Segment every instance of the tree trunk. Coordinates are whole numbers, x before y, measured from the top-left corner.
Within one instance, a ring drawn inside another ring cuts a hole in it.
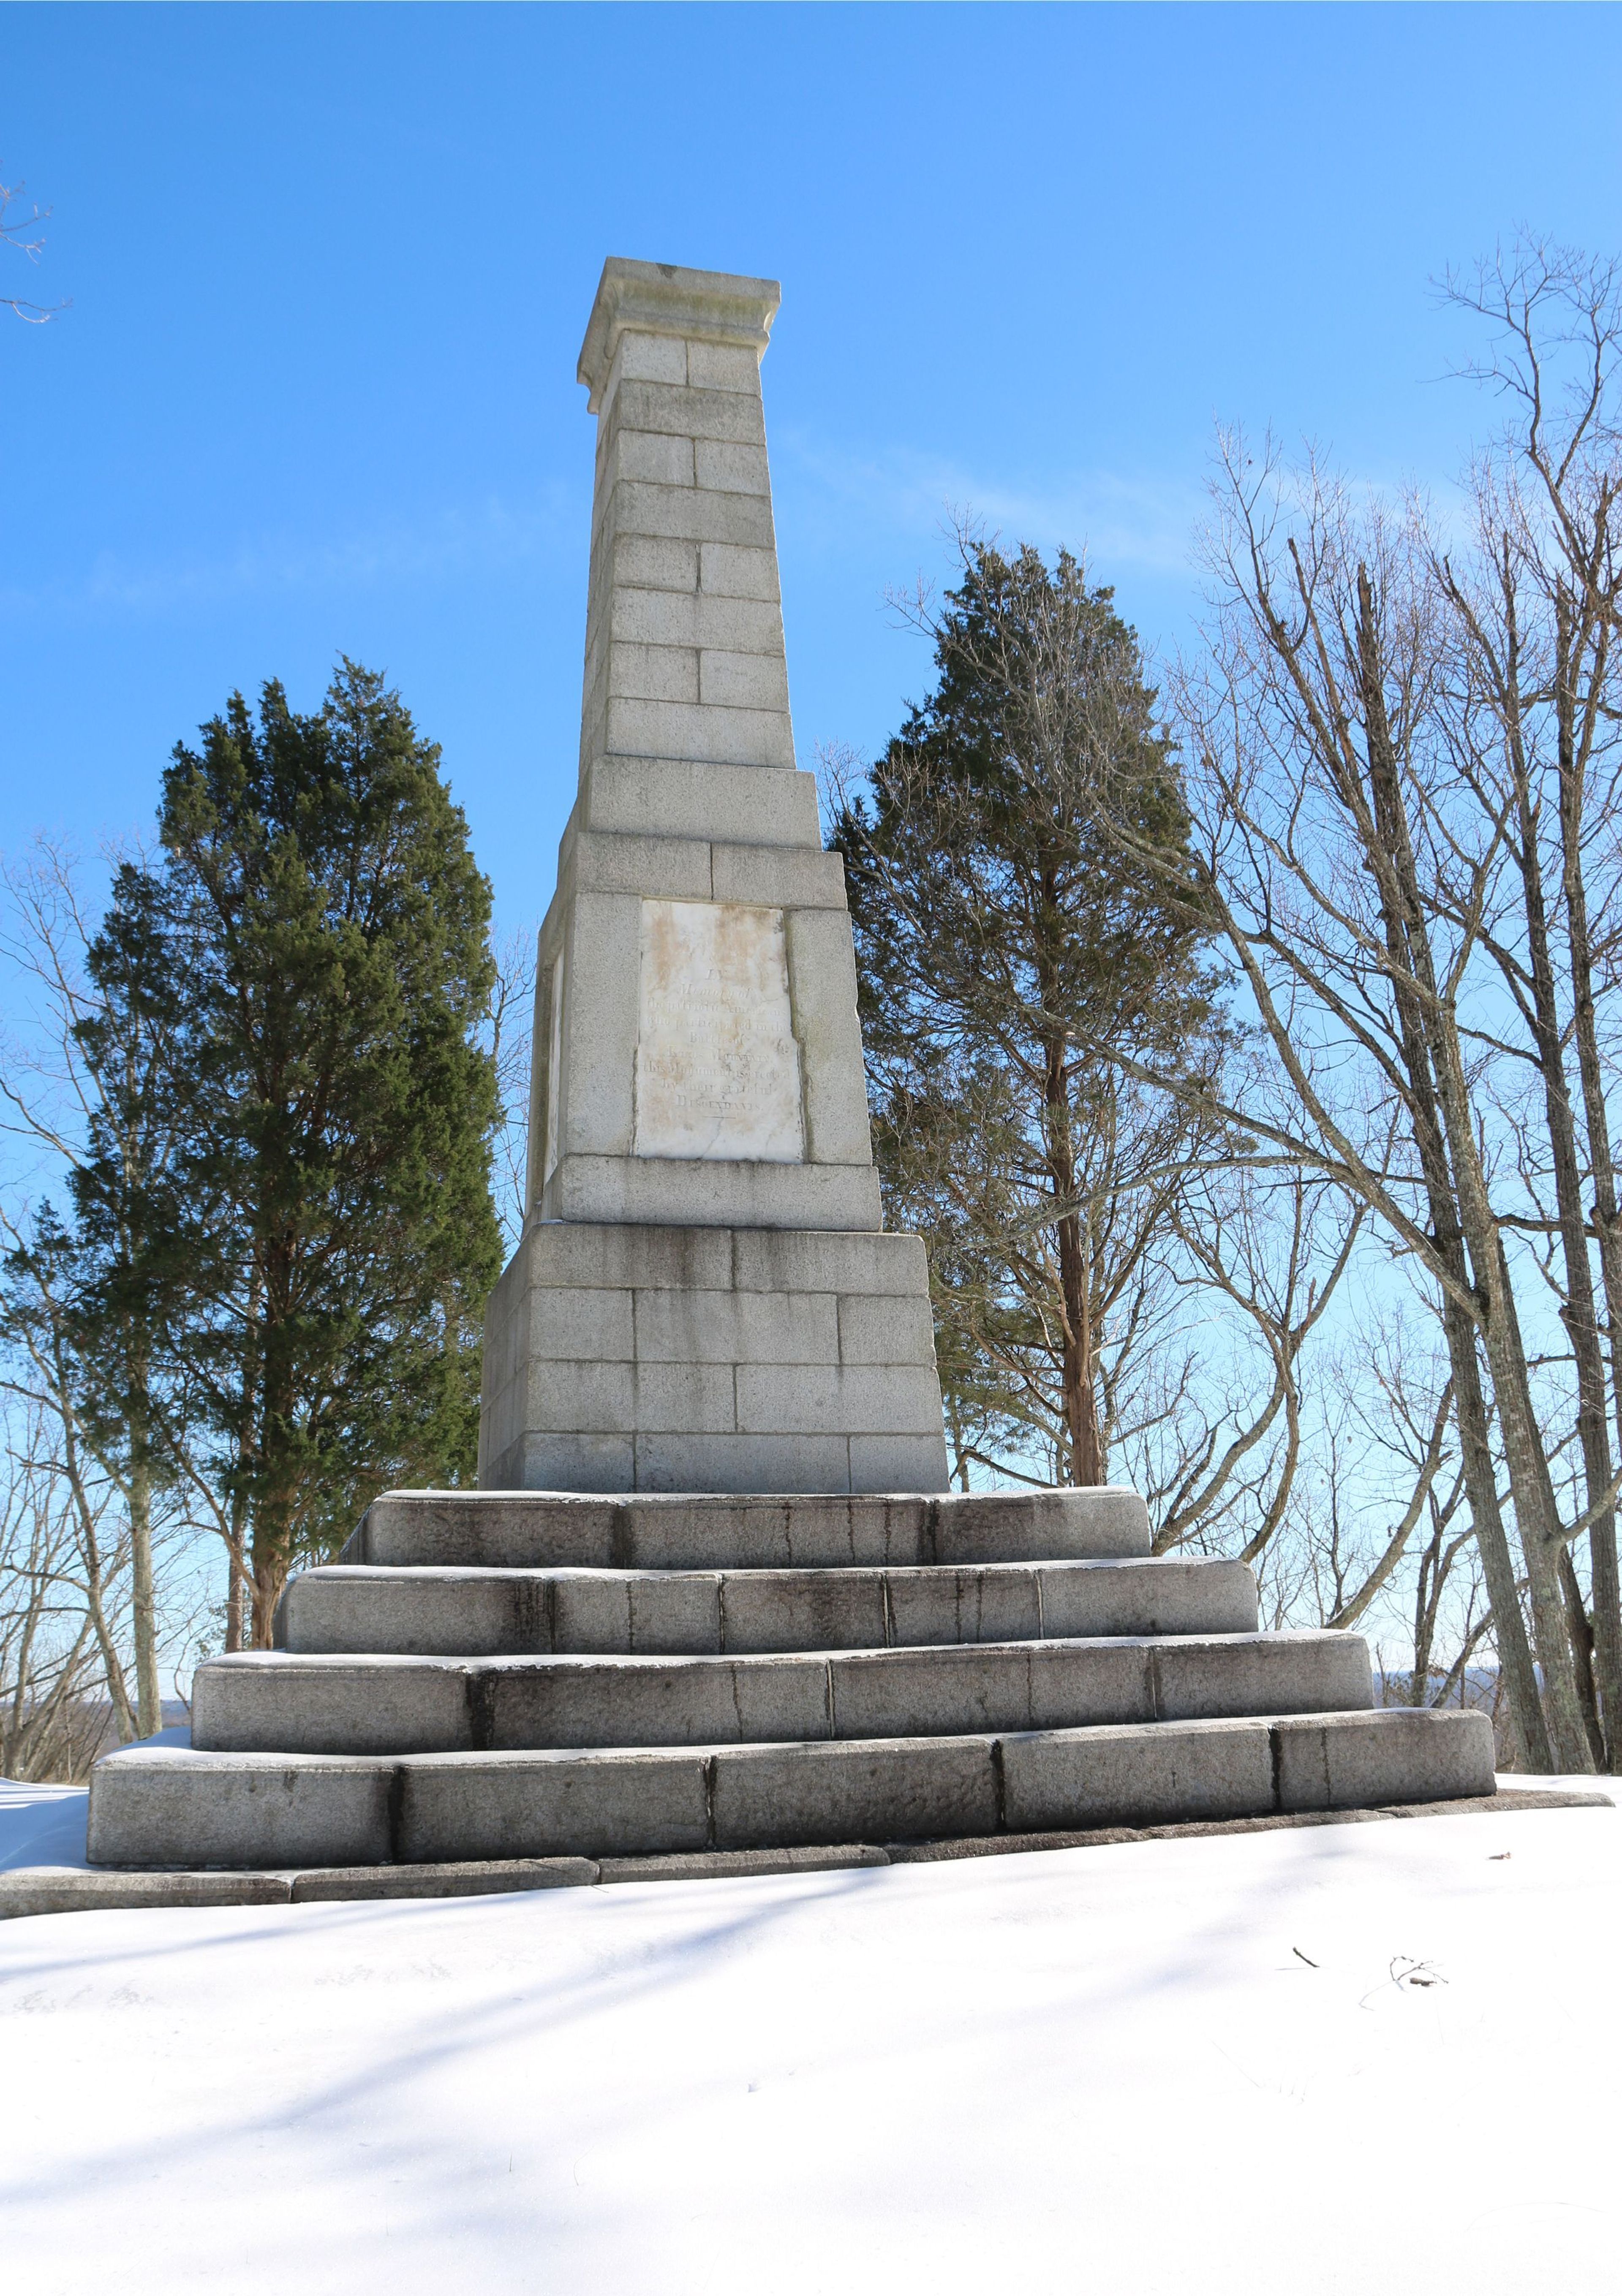
[[[136,1661],[138,1734],[144,1739],[153,1735],[163,1727],[158,1660],[151,1505],[151,1478],[145,1461],[138,1453],[130,1475],[128,1494],[132,1562],[132,1623]]]
[[[1062,1367],[1065,1415],[1069,1439],[1069,1481],[1074,1486],[1091,1487],[1104,1483],[1105,1474],[1098,1421],[1093,1359],[1093,1332],[1087,1267],[1083,1248],[1080,1216],[1073,1211],[1061,1216],[1058,1229],[1060,1279],[1065,1314]]]
[[[1426,1703],[1434,1636],[1435,1616],[1434,1587],[1439,1577],[1441,1533],[1437,1531],[1420,1559],[1415,1594],[1414,1627],[1414,1666],[1410,1680],[1407,1703],[1416,1707]]]
[[[1409,1085],[1411,1125],[1427,1195],[1433,1247],[1448,1279],[1442,1294],[1442,1317],[1454,1385],[1466,1491],[1495,1619],[1500,1660],[1509,1694],[1511,1758],[1535,1772],[1550,1773],[1557,1765],[1520,1607],[1517,1573],[1498,1499],[1496,1469],[1477,1349],[1477,1320],[1462,1303],[1481,1294],[1470,1277],[1456,1162],[1448,1153],[1457,1144],[1455,1127],[1449,1123],[1445,1084],[1453,1072],[1452,1062],[1438,1058],[1436,984],[1396,761],[1386,717],[1381,665],[1371,585],[1359,570],[1359,662],[1376,850],[1370,855],[1379,892],[1401,1055]]]
[[[227,1579],[225,1646],[227,1652],[241,1652],[246,1645],[245,1638],[251,1608],[251,1578],[246,1549],[247,1509],[239,1486],[231,1494],[228,1526],[222,1531],[227,1555]]]
[[[121,1744],[131,1742],[139,1734],[113,1632],[105,1612],[103,1565],[96,1528],[96,1517],[83,1478],[75,1423],[59,1343],[54,1360],[56,1373],[55,1393],[61,1399],[59,1413],[63,1439],[64,1464],[86,1575],[86,1600]]]
[[[1596,1697],[1593,1669],[1594,1637],[1568,1546],[1562,1546],[1560,1560],[1560,1580],[1574,1656],[1578,1692],[1591,1752],[1596,1770],[1605,1769],[1605,1746]]]
[[[1562,1318],[1572,1348],[1577,1390],[1577,1432],[1584,1462],[1586,1505],[1593,1513],[1593,1533],[1615,1549],[1615,1516],[1609,1496],[1611,1477],[1604,1373],[1585,1221],[1575,1119],[1564,1066],[1564,1047],[1548,928],[1538,826],[1526,747],[1521,688],[1519,629],[1512,565],[1507,561],[1499,571],[1505,619],[1502,659],[1490,653],[1513,783],[1519,837],[1513,849],[1520,877],[1532,1000],[1530,1023],[1543,1091],[1565,1277]],[[1606,1767],[1605,1741],[1594,1687],[1590,1626],[1567,1548],[1560,1544],[1558,1566],[1573,1662],[1575,1689],[1589,1747],[1599,1768]],[[1556,1503],[1545,1466],[1548,1506],[1552,1516]],[[1512,1307],[1513,1294],[1505,1266],[1503,1292]],[[1518,1382],[1527,1387],[1523,1357]]]
[[[1444,1301],[1444,1324],[1457,1393],[1457,1414],[1467,1497],[1494,1620],[1494,1632],[1506,1697],[1505,1732],[1510,1766],[1544,1775],[1557,1767],[1539,1691],[1536,1669],[1526,1630],[1516,1569],[1499,1503],[1496,1473],[1472,1320],[1451,1297]],[[1459,1276],[1464,1276],[1462,1247],[1455,1242]]]
[[[251,1648],[267,1651],[274,1646],[274,1627],[276,1609],[289,1573],[284,1554],[277,1548],[262,1554],[256,1544],[251,1582]]]
[[[1478,1300],[1483,1342],[1497,1408],[1499,1431],[1521,1545],[1553,1762],[1561,1771],[1584,1772],[1592,1767],[1558,1570],[1562,1546],[1553,1490],[1531,1399],[1516,1307],[1461,1089],[1462,1076],[1456,1039],[1444,1047],[1447,1080],[1439,1096],[1448,1129],[1452,1165],[1457,1177],[1459,1213]],[[1494,1611],[1499,1602],[1489,1582]]]
[[[1586,775],[1577,734],[1570,606],[1563,597],[1557,601],[1556,706],[1562,876],[1573,996],[1573,1027],[1585,1114],[1602,1286],[1606,1303],[1612,1403],[1622,1443],[1622,1241],[1603,1074],[1597,1041],[1591,941],[1581,845]],[[1589,1529],[1593,1615],[1594,1670],[1610,1770],[1622,1764],[1622,1591],[1614,1510],[1607,1509]]]
[[[296,1478],[290,1455],[290,1434],[294,1420],[294,1398],[287,1355],[293,1313],[294,1273],[292,1247],[278,1234],[268,1254],[263,1290],[264,1327],[262,1331],[252,1520],[251,1639],[254,1649],[273,1648],[275,1612],[290,1570],[296,1498]]]
[[[1061,1367],[1063,1412],[1068,1447],[1067,1480],[1072,1486],[1094,1487],[1105,1481],[1097,1408],[1090,1269],[1075,1196],[1076,1181],[1065,1037],[1050,1036],[1044,1046],[1043,1112],[1046,1155],[1054,1201],[1058,1208],[1056,1226],[1063,1322]]]
[[[943,1398],[943,1412],[954,1464],[953,1470],[960,1490],[966,1494],[969,1489],[969,1464],[963,1439],[960,1414],[952,1398],[949,1394]]]
[[[1593,1533],[1615,1550],[1615,1513],[1608,1496],[1613,1471],[1607,1427],[1605,1381],[1583,1209],[1575,1123],[1566,1077],[1536,832],[1511,685],[1511,747],[1516,778],[1519,827],[1519,854],[1533,994],[1532,1028],[1543,1086],[1565,1275],[1565,1301],[1562,1316],[1573,1350],[1577,1391],[1577,1433],[1584,1463],[1585,1505],[1595,1511]],[[1573,1657],[1577,1693],[1591,1755],[1601,1770],[1608,1767],[1606,1742],[1595,1692],[1592,1631],[1567,1546],[1560,1545],[1560,1581]]]

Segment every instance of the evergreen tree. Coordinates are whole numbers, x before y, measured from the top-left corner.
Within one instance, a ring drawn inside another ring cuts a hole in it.
[[[929,1243],[949,1426],[959,1435],[959,1472],[1020,1439],[1046,1452],[1059,1480],[1085,1484],[1106,1480],[1112,1401],[1107,1331],[1142,1312],[1146,1266],[1196,1144],[1175,1103],[1132,1086],[1103,1046],[1188,1067],[1220,1061],[1224,1031],[1206,917],[1129,863],[1101,823],[1102,801],[1160,844],[1176,844],[1186,824],[1175,761],[1157,719],[1136,638],[1074,558],[966,545],[962,581],[932,624],[938,681],[872,771],[870,791],[844,804],[833,832],[850,884],[880,1167],[893,1220],[918,1225]]]
[[[178,745],[164,779],[159,865],[120,871],[91,964],[130,975],[128,993],[172,1006],[171,1057],[150,1083],[175,1151],[128,1264],[103,1245],[106,1282],[88,1300],[104,1349],[133,1301],[162,1320],[166,1357],[210,1432],[209,1468],[251,1586],[252,1640],[268,1644],[280,1589],[296,1558],[330,1553],[368,1495],[388,1480],[465,1480],[475,1464],[482,1307],[500,1260],[488,1168],[497,1100],[491,1062],[474,1037],[490,990],[489,895],[429,744],[382,679],[345,660],[318,713],[294,713],[280,685],[266,685],[256,718],[238,693],[193,748]],[[82,1221],[119,1197],[111,1142],[78,1187]]]

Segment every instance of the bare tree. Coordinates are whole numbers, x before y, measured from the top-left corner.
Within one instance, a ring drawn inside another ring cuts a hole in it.
[[[1622,269],[1539,242],[1526,241],[1447,290],[1451,300],[1490,329],[1489,352],[1470,372],[1503,399],[1510,419],[1472,470],[1473,546],[1464,562],[1438,553],[1433,573],[1458,627],[1448,711],[1460,775],[1504,840],[1519,898],[1515,917],[1488,940],[1507,995],[1506,1025],[1490,1034],[1491,1051],[1531,1071],[1533,1122],[1510,1105],[1532,1236],[1542,1227],[1559,1256],[1542,1260],[1569,1349],[1593,1601],[1590,1622],[1568,1546],[1561,1548],[1562,1581],[1589,1737],[1607,1767],[1622,1758],[1622,1639],[1612,1431],[1622,1439],[1622,1242],[1607,1085],[1617,1044],[1604,994],[1604,953],[1615,939],[1622,898],[1616,634],[1622,594],[1622,455],[1615,400],[1622,329]]]
[[[116,1492],[126,1526],[131,1571],[129,1621],[134,1647],[137,1726],[142,1736],[161,1728],[156,1550],[162,1508],[158,1487],[184,1453],[183,1416],[161,1407],[149,1361],[139,1359],[121,1410],[104,1394],[101,1367],[86,1359],[74,1301],[79,1258],[72,1236],[45,1204],[30,1218],[0,1209],[0,1249],[5,1262],[0,1293],[0,1329],[13,1366],[3,1387],[25,1404],[35,1427],[58,1430],[47,1472],[64,1480],[87,1554],[88,1589],[111,1694],[121,1718],[122,1681],[111,1627],[100,1603],[92,1482]],[[33,1028],[0,1054],[0,1128],[36,1153],[51,1177],[71,1192],[90,1141],[99,1134],[132,1194],[150,1172],[154,1146],[138,1070],[163,1054],[144,1021],[108,1031],[111,1004],[85,964],[92,932],[73,857],[66,849],[40,839],[28,861],[0,867],[7,909],[0,931],[0,951],[32,1009]]]
[[[48,1260],[29,1249],[7,1218],[0,1233],[12,1248],[14,1274],[6,1305],[4,1333],[12,1366],[0,1383],[0,1391],[22,1414],[28,1441],[20,1461],[34,1488],[47,1490],[70,1529],[83,1604],[121,1741],[152,1734],[161,1726],[155,1587],[150,1546],[137,1583],[125,1587],[126,1572],[133,1573],[135,1541],[127,1509],[116,1511],[111,1502],[127,1497],[88,1434],[79,1407],[79,1386],[63,1303],[51,1283]],[[135,1631],[136,1690],[132,1698],[124,1662],[122,1628],[127,1599]]]
[[[490,1001],[489,1045],[495,1064],[500,1116],[494,1143],[493,1194],[509,1257],[522,1235],[526,1207],[527,1144],[538,935],[531,929],[521,929],[506,935],[491,947],[496,976]]]
[[[1500,364],[1522,406],[1513,442],[1476,472],[1477,531],[1468,550],[1443,550],[1420,503],[1395,512],[1352,497],[1312,462],[1296,472],[1228,438],[1221,458],[1209,657],[1179,681],[1198,834],[1181,857],[1135,849],[1218,913],[1274,1061],[1271,1091],[1241,1099],[1138,1061],[1134,1071],[1348,1193],[1431,1288],[1444,1327],[1469,1515],[1482,1559],[1515,1752],[1531,1767],[1582,1769],[1615,1759],[1613,1426],[1619,1428],[1603,1211],[1612,1166],[1604,1087],[1606,1036],[1588,892],[1596,859],[1607,924],[1617,887],[1612,522],[1619,483],[1606,408],[1615,333],[1611,276],[1523,257],[1497,277],[1515,357]],[[1548,303],[1585,350],[1587,373],[1559,433],[1544,388]],[[1585,1477],[1574,1508],[1560,1507],[1565,1425],[1574,1425]],[[1570,1545],[1587,1533],[1595,1610],[1592,1632]],[[1600,1347],[1593,1253],[1596,1243],[1610,1361]],[[1572,1420],[1552,1406],[1564,1365],[1572,1381]],[[1564,1069],[1575,1046],[1582,1092],[1572,1095]],[[1501,1461],[1519,1560],[1497,1485]]]
[[[1417,509],[1396,520],[1354,504],[1313,465],[1289,481],[1270,454],[1255,463],[1236,438],[1223,450],[1220,523],[1214,539],[1215,618],[1209,666],[1182,681],[1181,699],[1198,775],[1204,843],[1190,860],[1195,882],[1218,910],[1276,1061],[1274,1102],[1220,1111],[1355,1197],[1429,1276],[1441,1304],[1472,1517],[1488,1579],[1519,1750],[1534,1768],[1590,1767],[1559,1572],[1564,1536],[1531,1390],[1520,1318],[1493,1193],[1492,1152],[1478,1127],[1478,1062],[1461,1013],[1485,956],[1483,936],[1501,903],[1508,857],[1496,827],[1452,800],[1458,781],[1437,704],[1446,638],[1429,570],[1434,554]],[[1538,1666],[1519,1621],[1515,1565],[1502,1513],[1478,1347],[1485,1357],[1527,1572]]]
[[[23,184],[7,185],[0,182],[0,245],[21,255],[29,263],[37,265],[44,250],[44,236],[40,228],[52,212],[29,201],[25,213],[22,209]],[[0,295],[0,305],[28,324],[45,324],[67,307],[63,304],[43,306],[23,298]]]
[[[33,1464],[26,1431],[21,1445],[9,1447],[0,1471],[0,1775],[26,1779],[78,1775],[97,1748],[104,1709],[99,1705],[94,1622],[80,1574],[78,1547],[54,1482]]]
[[[1190,1168],[1158,1243],[1155,1259],[1185,1305],[1186,1357],[1210,1358],[1213,1326],[1224,1317],[1239,1346],[1243,1367],[1214,1409],[1190,1408],[1200,1384],[1184,1375],[1176,1382],[1179,1405],[1161,1425],[1135,1430],[1132,1448],[1155,1521],[1157,1554],[1196,1541],[1206,1552],[1238,1537],[1239,1559],[1255,1564],[1289,1521],[1305,1445],[1306,1355],[1351,1266],[1365,1224],[1365,1212],[1296,1167],[1256,1170],[1239,1155]]]

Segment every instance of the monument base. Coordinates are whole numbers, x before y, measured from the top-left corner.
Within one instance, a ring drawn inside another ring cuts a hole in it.
[[[482,1488],[592,1492],[859,1493],[945,1490],[948,1478],[924,1249],[918,1237],[877,1231],[593,1223],[532,1221],[488,1308],[480,1476]],[[737,1188],[736,1167],[697,1167],[700,1177]]]
[[[1494,1792],[1493,1729],[1481,1713],[1373,1707],[1368,1650],[1354,1634],[1259,1632],[1255,1575],[1238,1562],[1153,1558],[1143,1502],[1128,1490],[1098,1489],[989,1495],[613,1496],[573,1493],[391,1493],[375,1503],[339,1564],[312,1570],[290,1585],[278,1623],[282,1648],[208,1661],[194,1677],[193,1750],[132,1746],[103,1759],[91,1777],[88,1857],[124,1868],[406,1867],[466,1861],[634,1857],[1002,1837],[1456,1800]]]

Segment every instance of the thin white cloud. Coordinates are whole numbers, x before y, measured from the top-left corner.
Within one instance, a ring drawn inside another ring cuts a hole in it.
[[[1009,540],[1030,541],[1048,549],[1064,544],[1104,569],[1118,566],[1176,576],[1194,571],[1193,534],[1208,507],[1203,483],[1151,474],[1132,475],[1099,471],[1066,472],[1040,488],[897,447],[873,457],[858,457],[793,429],[774,438],[774,458],[793,472],[803,509],[818,523],[819,510],[846,527],[853,512],[867,525],[918,533],[938,532],[962,512]]]
[[[579,525],[581,513],[571,490],[560,486],[517,504],[492,496],[474,504],[454,504],[426,519],[386,521],[336,535],[317,536],[269,532],[249,537],[224,554],[179,554],[136,559],[112,551],[102,553],[85,574],[26,589],[12,585],[0,590],[0,609],[12,612],[62,611],[144,617],[210,608],[251,596],[286,591],[348,591],[443,579],[449,575],[500,570],[556,545]]]
[[[812,533],[836,541],[856,523],[867,531],[941,537],[962,516],[1008,543],[1030,542],[1048,551],[1062,544],[1086,559],[1097,579],[1109,580],[1116,570],[1203,584],[1199,539],[1213,514],[1209,464],[1187,476],[1086,469],[1056,473],[1051,482],[1039,487],[897,447],[867,457],[852,455],[803,429],[791,428],[773,437],[774,461],[781,475],[792,472],[797,518]],[[1366,507],[1398,516],[1417,487],[1433,531],[1444,547],[1459,548],[1469,541],[1469,504],[1462,488],[1446,478],[1370,477],[1342,472],[1341,482]]]

